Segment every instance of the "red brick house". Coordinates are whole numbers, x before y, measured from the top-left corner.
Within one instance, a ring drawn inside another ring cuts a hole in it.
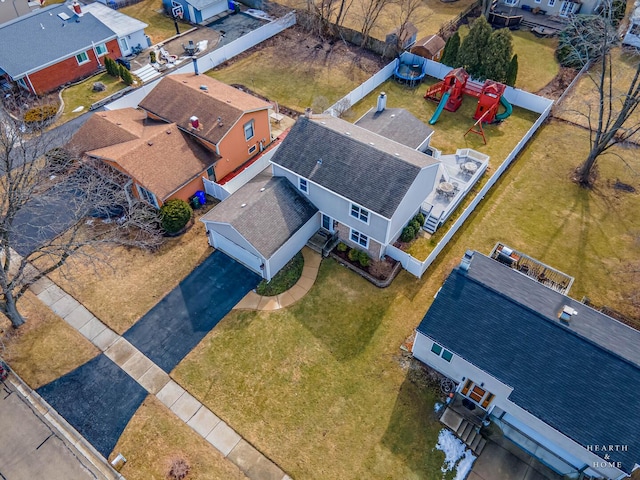
[[[1,25],[0,34],[0,75],[23,88],[37,94],[41,94],[54,90],[63,84],[84,78],[98,71],[103,65],[103,57],[108,56],[114,59],[121,56],[121,52],[116,33],[90,13],[83,13],[79,5],[70,5],[61,4],[50,6]]]

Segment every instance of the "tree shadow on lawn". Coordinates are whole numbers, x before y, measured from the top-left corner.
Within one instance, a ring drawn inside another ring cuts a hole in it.
[[[291,312],[297,320],[322,342],[336,359],[340,361],[347,360],[360,354],[367,346],[378,329],[395,296],[395,291],[390,289],[380,289],[361,277],[342,266],[332,259],[326,259],[322,262],[316,282],[308,294],[291,308]]]
[[[408,374],[400,387],[395,404],[390,416],[389,423],[381,442],[391,453],[397,457],[420,478],[432,480],[440,480],[444,477],[440,470],[444,461],[444,454],[434,448],[438,440],[438,434],[443,427],[439,422],[434,412],[434,405],[437,399],[435,394],[428,387],[419,385],[412,381]]]

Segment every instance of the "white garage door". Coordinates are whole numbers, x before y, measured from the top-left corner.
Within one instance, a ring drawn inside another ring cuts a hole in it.
[[[262,260],[230,240],[216,232],[212,231],[213,241],[215,247],[246,266],[250,269],[261,275],[262,275],[263,271],[260,267],[262,264]]]
[[[227,0],[223,0],[215,3],[212,5],[206,7],[201,10],[202,22],[206,21],[214,16],[224,12],[228,9],[228,4]]]

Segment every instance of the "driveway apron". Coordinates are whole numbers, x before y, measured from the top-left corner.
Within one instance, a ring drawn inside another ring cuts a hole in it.
[[[168,374],[248,292],[257,286],[260,277],[223,253],[216,250],[198,267],[122,336]]]

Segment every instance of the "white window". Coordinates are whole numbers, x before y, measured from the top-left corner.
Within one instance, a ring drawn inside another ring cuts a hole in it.
[[[89,58],[86,51],[81,53],[75,56],[77,61],[79,65],[89,62]]]
[[[252,119],[251,121],[245,124],[244,126],[245,140],[249,140],[254,137],[255,132],[254,131],[254,122]]]
[[[518,1],[519,0],[504,0],[504,4],[509,6],[513,6],[517,5]]]
[[[119,41],[121,50],[123,55],[127,53],[129,51],[129,47],[126,38],[120,38]]]
[[[541,0],[534,0],[536,4],[540,4],[541,2]]]
[[[548,0],[548,6],[550,7],[554,7],[556,2],[556,0]]]
[[[352,203],[351,208],[351,213],[350,211],[351,216],[358,219],[363,222],[368,224],[369,222],[369,211],[366,210]]]
[[[100,56],[104,56],[108,51],[106,46],[104,43],[95,46],[95,49],[99,57]]]
[[[365,235],[355,230],[351,229],[350,233],[350,237],[351,241],[365,248],[366,249],[368,248],[369,238]]]
[[[157,208],[159,208],[158,205],[156,198],[154,194],[143,187],[137,184],[136,185],[139,196],[142,200],[148,203]]]
[[[308,193],[308,184],[307,180],[303,178],[299,178],[299,184],[298,186],[299,190],[305,193]]]

